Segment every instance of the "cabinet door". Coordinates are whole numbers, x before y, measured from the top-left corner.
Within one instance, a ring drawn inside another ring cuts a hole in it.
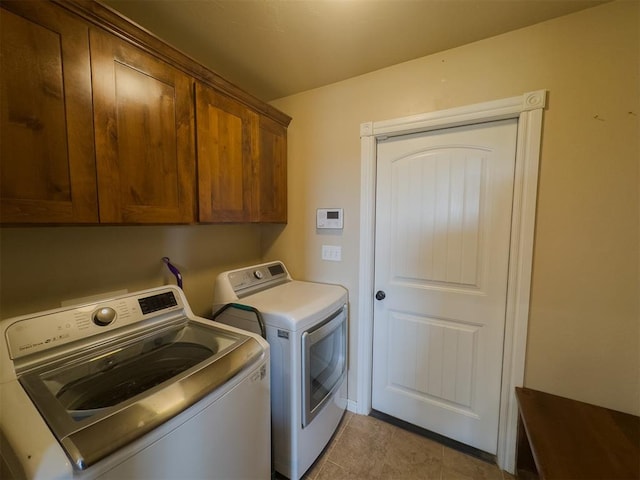
[[[192,81],[190,77],[166,63],[103,31],[91,30],[91,59],[94,94],[94,113],[100,220],[104,223],[188,223],[195,221],[195,159]]]
[[[259,121],[256,162],[254,169],[253,202],[253,216],[252,221],[256,222],[287,223],[287,131],[285,127],[266,117],[260,116]]]
[[[251,138],[252,113],[248,108],[204,85],[196,84],[196,110],[198,163],[199,218],[200,222],[249,222],[251,218],[252,153]]]
[[[48,2],[19,2],[3,1],[0,16],[0,215],[1,223],[61,223],[94,222],[98,220],[91,104],[91,83],[88,29],[83,23]]]

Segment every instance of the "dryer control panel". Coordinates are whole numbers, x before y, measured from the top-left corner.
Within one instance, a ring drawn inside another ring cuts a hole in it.
[[[280,261],[275,263],[260,265],[244,269],[231,272],[228,275],[228,281],[239,298],[250,293],[255,293],[255,291],[265,287],[270,287],[287,280],[288,274],[284,266]]]
[[[272,287],[278,285],[291,281],[289,273],[283,263],[279,261],[276,261],[221,273],[217,278],[214,290],[214,306],[218,307],[226,303],[234,302],[244,297]],[[214,312],[218,309],[214,307]]]

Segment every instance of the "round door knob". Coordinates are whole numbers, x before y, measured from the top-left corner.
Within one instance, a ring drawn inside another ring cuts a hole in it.
[[[114,309],[110,307],[104,307],[96,311],[93,316],[93,321],[96,325],[103,326],[108,325],[114,321],[116,316],[116,313]]]
[[[381,300],[385,299],[386,295],[386,294],[384,291],[380,290],[376,292],[375,297],[377,300]]]

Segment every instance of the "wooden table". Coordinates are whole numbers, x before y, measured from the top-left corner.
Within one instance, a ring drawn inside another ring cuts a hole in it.
[[[569,399],[526,388],[515,388],[519,411],[518,440],[516,472],[519,476],[529,477],[531,471],[536,471],[541,479],[640,479],[640,417]]]

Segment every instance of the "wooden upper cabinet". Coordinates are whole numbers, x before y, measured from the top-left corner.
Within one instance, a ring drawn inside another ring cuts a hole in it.
[[[0,85],[0,222],[7,223],[89,223],[98,221],[91,105],[91,82],[88,26],[68,13],[47,3],[16,1],[3,1],[0,10]]]
[[[286,222],[286,130],[290,117],[249,95],[99,3],[82,0],[0,0],[0,224],[110,223],[115,224],[219,222]]]
[[[237,101],[226,96],[199,82],[196,86],[196,116],[199,210],[199,221],[220,223],[255,222],[287,223],[286,133],[286,128],[274,121],[255,112]]]
[[[195,166],[193,81],[188,75],[138,48],[108,33],[98,30],[91,30],[90,35],[96,153],[100,219],[104,223],[189,223],[195,221]]]
[[[254,177],[253,198],[254,212],[252,222],[287,223],[287,128],[267,117],[260,115],[258,124],[257,159],[254,169]]]
[[[251,131],[254,114],[245,106],[205,85],[196,83],[196,112],[199,218],[200,222],[249,222],[251,218],[252,149],[251,140]]]

